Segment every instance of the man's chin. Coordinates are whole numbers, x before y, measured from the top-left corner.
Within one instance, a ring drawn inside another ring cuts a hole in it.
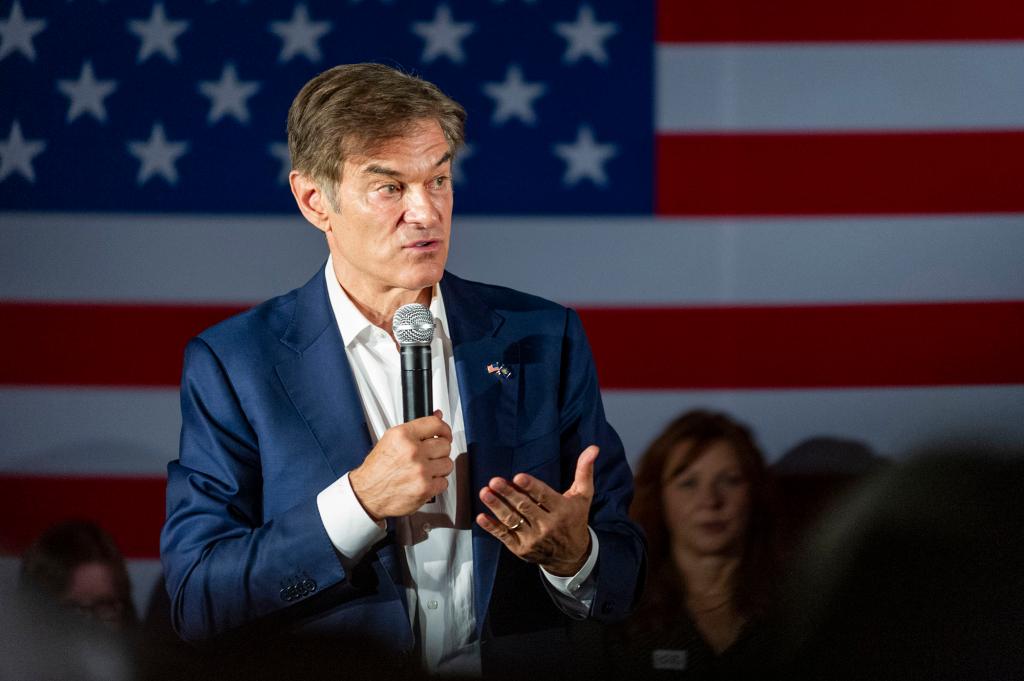
[[[444,274],[443,262],[439,264],[430,264],[428,267],[421,263],[408,268],[403,284],[404,287],[411,290],[416,290],[431,287],[438,283]]]

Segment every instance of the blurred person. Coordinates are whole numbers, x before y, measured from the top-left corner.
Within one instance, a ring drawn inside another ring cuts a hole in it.
[[[804,440],[787,450],[770,467],[777,503],[775,507],[778,529],[775,539],[784,563],[788,564],[805,537],[828,509],[844,497],[848,491],[872,472],[889,463],[887,459],[878,456],[866,442],[839,436],[818,435]]]
[[[13,590],[10,598],[3,599],[0,613],[0,680],[7,681],[127,681],[138,678],[131,638],[122,630],[116,630],[91,618],[82,617],[57,603],[52,596],[32,587]]]
[[[131,584],[124,559],[112,536],[93,522],[72,520],[53,526],[40,535],[23,555],[20,574],[20,585],[25,588],[116,629],[127,629],[137,624],[137,616],[131,597]]]
[[[1024,670],[1024,519],[1020,499],[1024,486],[1024,451],[998,453],[974,446],[927,453],[876,471],[827,514],[804,547],[785,587],[780,591],[778,625],[773,630],[772,648],[779,652],[779,678],[839,681],[869,679],[986,680],[1020,679]]]
[[[708,678],[733,678],[758,675],[764,658],[761,629],[768,605],[775,565],[767,474],[763,457],[748,429],[724,414],[696,410],[678,417],[657,437],[642,456],[635,479],[636,494],[630,513],[648,535],[650,572],[647,587],[637,612],[622,626],[611,631],[609,651],[613,676]]]

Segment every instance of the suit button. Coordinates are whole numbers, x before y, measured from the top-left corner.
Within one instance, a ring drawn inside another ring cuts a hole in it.
[[[291,600],[289,594],[289,590],[286,588],[282,588],[280,592],[280,596],[282,600],[287,601]]]
[[[303,591],[307,594],[313,593],[316,589],[317,585],[315,581],[309,578],[303,580],[301,584]]]

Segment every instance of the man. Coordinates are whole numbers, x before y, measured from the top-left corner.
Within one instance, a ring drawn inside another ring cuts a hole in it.
[[[293,101],[288,120],[292,191],[303,217],[324,233],[331,254],[325,267],[305,286],[209,329],[189,344],[184,358],[181,458],[169,465],[168,516],[160,541],[175,627],[185,639],[205,639],[246,625],[359,639],[387,650],[415,654],[430,672],[477,675],[500,664],[503,650],[530,657],[521,646],[557,642],[569,618],[620,619],[633,607],[646,555],[640,533],[626,516],[633,483],[618,437],[605,420],[590,351],[577,315],[561,306],[507,289],[464,281],[445,271],[452,212],[451,161],[463,141],[465,111],[433,85],[380,64],[338,66],[312,79]],[[414,301],[429,307],[437,320],[432,357],[434,415],[401,423],[399,353],[390,326],[397,307]]]

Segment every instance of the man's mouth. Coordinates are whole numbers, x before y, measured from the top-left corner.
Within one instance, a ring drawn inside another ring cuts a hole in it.
[[[411,242],[405,244],[404,248],[418,249],[429,249],[435,247],[439,244],[439,240],[433,239],[425,239]]]

